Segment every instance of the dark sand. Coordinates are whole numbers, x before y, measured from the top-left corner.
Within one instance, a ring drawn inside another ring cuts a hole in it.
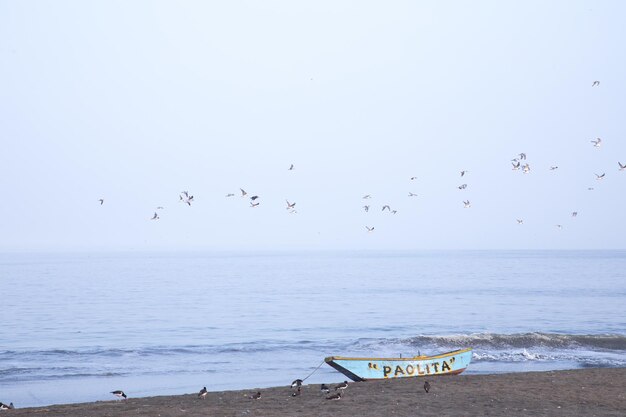
[[[292,390],[289,386],[261,389],[262,397],[258,401],[248,398],[257,390],[210,392],[205,399],[198,398],[196,393],[186,395],[133,398],[123,401],[109,401],[0,411],[1,416],[135,417],[278,416],[475,416],[626,416],[626,368],[612,368],[488,375],[464,375],[429,378],[415,378],[351,383],[340,401],[328,401],[320,391],[320,385],[304,385],[300,396],[291,397]],[[430,382],[431,388],[428,394],[423,389],[425,379]]]

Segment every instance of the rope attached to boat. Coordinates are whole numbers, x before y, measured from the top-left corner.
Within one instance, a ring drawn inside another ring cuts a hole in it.
[[[325,360],[323,360],[308,376],[301,380],[303,381],[307,380],[310,377],[325,363]]]

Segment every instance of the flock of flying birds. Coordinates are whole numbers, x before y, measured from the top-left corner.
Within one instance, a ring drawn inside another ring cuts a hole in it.
[[[512,171],[520,171],[524,174],[529,174],[531,171],[530,163],[528,162],[526,153],[522,152],[511,160]],[[241,187],[238,193],[240,197],[249,200],[249,208],[257,208],[260,204],[260,196],[255,194],[249,196],[248,192]],[[187,191],[182,191],[179,195],[179,202],[191,206],[194,202],[194,196]],[[363,203],[362,209],[367,213],[374,206],[368,201],[372,198],[372,194],[367,194],[362,197]],[[291,214],[297,214],[296,203],[285,199],[287,212]],[[398,209],[392,209],[390,205],[386,204],[382,206],[382,212],[387,212],[394,215],[398,213]],[[603,142],[601,138],[597,138],[590,141],[594,148],[598,149],[602,147]],[[160,205],[149,220],[160,220],[159,211],[165,208]],[[462,200],[464,209],[471,209],[471,203],[469,199]],[[596,180],[600,181],[605,178],[606,172],[600,174],[595,173]],[[366,224],[365,228],[368,233],[374,232],[375,226]],[[618,164],[619,171],[626,171],[626,165],[619,161]],[[464,190],[468,187],[468,183],[463,183],[456,187],[460,190]],[[463,178],[470,172],[467,170],[460,170],[460,177]],[[419,195],[409,191],[408,197],[413,198]],[[600,81],[594,81],[591,87],[596,87],[600,85]],[[555,165],[548,167],[552,171],[556,171],[559,167]],[[236,193],[229,193],[224,196],[230,198],[235,197]],[[524,224],[524,219],[516,219],[517,224]],[[290,164],[288,171],[292,171],[295,169],[294,164]],[[571,213],[571,217],[577,217],[578,213],[576,210]],[[104,205],[104,200],[102,197],[99,201],[100,205]],[[560,229],[563,227],[560,223],[555,226]],[[414,176],[409,179],[413,181],[418,178]],[[588,190],[593,190],[593,187],[589,187]]]

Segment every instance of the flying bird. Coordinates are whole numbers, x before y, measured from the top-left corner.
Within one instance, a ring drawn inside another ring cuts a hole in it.
[[[245,197],[247,194],[247,192],[241,188],[240,189],[241,193],[241,197]]]
[[[361,198],[366,199],[370,199],[371,197],[371,195],[367,194],[369,195],[365,195]]]
[[[250,205],[250,207],[254,208],[255,207],[259,206],[260,202],[256,202],[256,203],[251,202]]]
[[[621,171],[622,171],[626,170],[626,165],[625,165],[620,162],[618,162],[620,172]]]
[[[464,206],[464,208],[470,208],[471,206],[470,201],[468,200],[464,201],[463,200]]]
[[[519,170],[521,165],[521,162],[517,161],[517,163],[513,162],[512,161],[512,166],[513,166],[512,170]]]
[[[373,227],[365,226],[368,232],[373,232],[375,228],[376,227]]]
[[[233,193],[229,193],[224,197],[232,197],[236,195]]]
[[[558,224],[555,226],[559,229],[562,229],[562,225]]]
[[[415,180],[418,178],[414,176],[415,177],[411,177],[410,180]]]
[[[592,87],[597,86],[599,86],[600,82],[601,81],[597,81],[597,80],[593,82]]]
[[[159,206],[155,208],[158,210],[162,210],[165,208],[163,206]]]
[[[411,192],[409,192],[408,196],[411,197],[417,197],[418,195]]]
[[[576,211],[571,213],[572,217],[577,217],[578,213]]]
[[[122,398],[126,399],[127,397],[127,395],[121,390],[115,390],[117,391],[113,391],[110,393],[120,398]]]
[[[392,210],[391,213],[393,214],[397,214],[397,210]]]
[[[467,184],[463,184],[457,187],[459,190],[463,190],[467,188]]]
[[[554,171],[554,170],[558,169],[558,166],[552,166],[551,165],[550,170]]]
[[[158,213],[157,215],[156,211],[151,219],[152,220],[158,220],[159,218]]]
[[[254,201],[260,197],[257,195],[255,195],[249,198],[253,201]]]
[[[207,397],[208,392],[205,386],[199,391],[198,396],[200,398],[205,399],[206,395]]]
[[[596,174],[593,174],[596,176],[596,180],[601,180],[605,177],[605,173],[604,173],[600,175]]]
[[[286,208],[287,210],[292,209],[294,208],[296,204],[295,202],[293,203],[289,203],[288,199],[287,201],[286,199],[287,206]]]
[[[365,212],[368,212],[370,207],[369,205],[364,205],[363,208]]]
[[[388,211],[392,211],[391,210],[389,205],[385,205],[382,207],[382,211],[384,211],[386,208]]]
[[[464,170],[460,172],[461,177],[463,177],[465,174],[469,172],[470,171]]]
[[[261,398],[261,393],[262,392],[258,391],[257,392],[249,397],[251,399],[257,400]]]
[[[526,158],[526,154],[524,153],[520,153],[519,156],[521,160],[525,160]]]
[[[294,169],[294,165],[292,163],[288,169],[289,170],[293,170]]]
[[[596,138],[596,140],[591,140],[590,142],[592,143],[594,147],[599,148],[600,148],[602,141],[602,139],[600,138]]]
[[[517,223],[519,224],[523,224],[523,219],[516,219]]]
[[[326,400],[340,400],[342,395],[342,393],[341,391],[327,397],[326,396]]]
[[[99,199],[100,205],[103,205],[104,201],[104,199]]]
[[[524,165],[523,164],[522,169],[523,173],[526,174],[530,172],[530,167],[528,163]]]

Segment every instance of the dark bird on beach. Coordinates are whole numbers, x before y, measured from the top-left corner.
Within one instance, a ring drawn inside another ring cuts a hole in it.
[[[376,227],[372,227],[366,226],[367,231],[369,232],[373,232],[375,228]]]
[[[104,199],[99,199],[100,204],[103,205],[104,201]]]
[[[345,390],[348,386],[348,381],[344,381],[344,382],[339,384],[335,387],[335,391],[340,390]]]
[[[300,387],[302,386],[303,380],[299,379],[295,379],[291,384],[292,389],[293,388]]]
[[[122,398],[127,399],[127,395],[121,390],[115,390],[110,393],[120,398]]]
[[[340,400],[342,395],[342,393],[341,391],[327,397],[326,396],[326,400]]]
[[[200,398],[205,399],[206,395],[207,397],[208,392],[206,387],[204,387],[199,391],[198,396]]]
[[[13,409],[15,408],[12,402],[8,405],[1,402],[0,403],[0,410],[6,410]]]
[[[600,82],[600,81],[597,80],[593,82],[592,87],[597,86],[599,86]]]
[[[321,386],[320,390],[323,394],[324,393],[328,394],[330,391],[329,387],[325,384],[321,384]]]
[[[626,170],[626,164],[622,164],[621,162],[618,162],[620,172],[621,171],[622,171]]]
[[[262,392],[258,391],[257,392],[249,397],[251,399],[257,400],[261,398],[261,393]]]
[[[160,218],[156,212],[155,212],[152,218],[150,219],[153,220],[158,220]]]
[[[426,393],[428,393],[430,389],[430,387],[431,387],[429,382],[427,381],[425,381],[424,385],[424,389]]]

